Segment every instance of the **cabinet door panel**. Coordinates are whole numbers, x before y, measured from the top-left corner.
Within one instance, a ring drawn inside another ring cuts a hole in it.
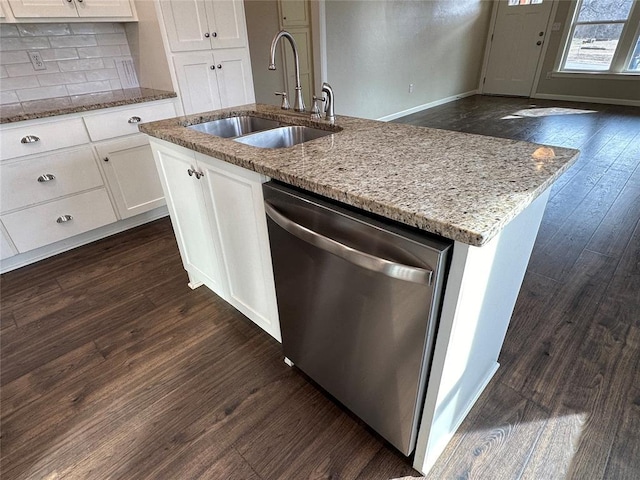
[[[121,218],[127,218],[153,209],[164,205],[164,196],[150,146],[146,135],[138,135],[124,139],[105,142],[96,146],[111,191],[119,214]]]
[[[69,2],[66,0],[8,0],[14,15],[17,18],[43,18],[50,17],[54,18],[59,17],[78,17],[74,2]]]
[[[253,86],[253,81],[249,56],[245,49],[230,49],[232,50],[216,51],[214,57],[217,66],[222,68],[216,68],[217,82],[221,104],[221,108],[223,108],[251,103],[255,101]]]
[[[207,50],[211,48],[211,43],[210,38],[204,35],[210,33],[203,0],[184,0],[176,1],[162,0],[161,4],[163,16],[164,15],[167,34],[171,51],[176,52],[198,50]]]
[[[4,229],[0,227],[0,260],[2,260],[14,256],[17,252],[11,244],[8,237],[4,231]]]
[[[225,48],[244,47],[247,43],[246,25],[244,9],[242,0],[215,0],[206,2],[207,17],[211,35],[211,42],[212,48]]]
[[[189,273],[222,297],[226,298],[220,263],[202,192],[201,181],[194,176],[189,176],[187,170],[197,168],[194,154],[186,155],[175,150],[166,148],[154,142],[152,146],[158,170],[184,266]]]
[[[2,221],[19,252],[21,253],[92,230],[117,221],[110,201],[105,189],[100,189],[82,193],[8,214],[2,216]],[[61,221],[64,216],[70,217],[65,221]]]
[[[218,168],[211,165],[211,161],[220,163],[220,161],[197,154],[200,167],[205,172],[206,186],[204,193],[209,210],[215,211],[215,225],[220,239],[227,279],[228,301],[258,325],[280,342],[280,334],[273,276],[261,185],[261,175],[230,165],[220,164]]]
[[[0,210],[4,212],[46,201],[102,186],[103,182],[92,151],[88,145],[80,148],[28,158],[20,161],[0,165]]]
[[[185,114],[190,114],[222,108],[218,86],[216,82],[216,72],[210,68],[214,65],[213,57],[211,53],[195,53],[193,54],[181,54],[174,57],[174,61],[180,92],[180,96],[183,103]]]
[[[133,14],[129,0],[84,0],[81,2],[76,0],[76,6],[79,17],[85,17],[89,18],[94,17],[132,17]]]

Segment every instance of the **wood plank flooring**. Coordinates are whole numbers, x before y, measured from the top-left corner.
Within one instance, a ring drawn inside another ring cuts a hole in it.
[[[0,478],[7,479],[333,479],[386,480],[419,475],[406,459],[281,360],[280,345],[207,289],[189,290],[169,221],[164,219],[0,276],[0,339],[1,397]],[[584,151],[579,161],[554,187],[500,359],[502,366],[428,477],[432,479],[640,479],[640,140],[640,112],[635,108],[536,101],[537,107],[577,108],[594,112],[531,117],[531,100],[475,96],[397,120],[408,123],[576,147]]]

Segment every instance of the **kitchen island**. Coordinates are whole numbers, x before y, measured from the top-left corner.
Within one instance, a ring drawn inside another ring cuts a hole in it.
[[[249,105],[230,109],[150,123],[141,126],[142,131],[165,142],[152,142],[154,149],[163,148],[166,142],[261,175],[262,181],[271,178],[454,241],[453,255],[448,276],[414,458],[414,468],[424,472],[428,471],[497,369],[497,360],[552,184],[577,159],[578,151],[508,140],[338,116],[334,125],[321,121],[311,121],[308,115],[290,114],[271,106]],[[241,114],[246,114],[334,131],[331,135],[285,149],[260,149],[184,128],[189,125]]]

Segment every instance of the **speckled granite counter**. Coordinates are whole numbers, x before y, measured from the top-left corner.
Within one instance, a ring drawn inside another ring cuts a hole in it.
[[[248,112],[266,118],[273,118],[288,123],[304,124],[326,129],[333,128],[324,121],[311,122],[308,114],[286,113],[276,107],[264,105],[247,105],[241,107],[159,121],[140,125],[140,130],[150,135],[229,162],[304,189],[362,209],[457,241],[476,246],[483,245],[492,238],[575,162],[579,154],[577,150],[545,146],[519,141],[340,116],[336,120],[337,133],[289,148],[261,149],[184,128],[188,125]]]
[[[0,123],[10,123],[86,111],[171,98],[178,96],[174,92],[143,88],[135,88],[63,97],[12,104],[3,105],[0,109]]]

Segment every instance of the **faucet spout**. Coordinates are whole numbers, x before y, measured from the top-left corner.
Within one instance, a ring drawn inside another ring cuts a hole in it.
[[[300,71],[298,50],[295,40],[291,34],[284,30],[280,30],[274,37],[272,41],[270,53],[270,60],[268,68],[270,70],[276,70],[275,59],[277,45],[280,39],[283,37],[287,38],[292,48],[295,62],[295,78],[296,78],[294,111],[305,112],[305,107],[302,95],[302,89],[300,79]]]

